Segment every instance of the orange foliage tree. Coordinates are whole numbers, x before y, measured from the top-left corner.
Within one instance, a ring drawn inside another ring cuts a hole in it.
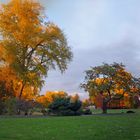
[[[68,64],[71,60],[72,56],[72,53],[69,46],[67,45],[67,41],[63,33],[60,28],[56,25],[50,22],[46,22],[46,18],[43,14],[43,8],[39,3],[32,0],[12,0],[8,3],[0,6],[0,34],[1,38],[0,43],[0,51],[4,52],[0,59],[2,63],[12,69],[16,74],[21,84],[19,94],[19,98],[21,98],[25,88],[30,87],[28,86],[41,88],[43,83],[43,79],[47,74],[48,70],[57,68],[62,72],[66,70]]]
[[[36,101],[45,107],[48,107],[49,104],[53,102],[56,98],[65,98],[67,95],[67,93],[63,91],[47,91],[45,95],[41,95],[36,98]]]
[[[107,104],[113,100],[118,100],[124,97],[125,94],[130,93],[133,86],[133,78],[131,74],[125,70],[125,69],[124,65],[116,63],[112,63],[114,64],[104,64],[100,66],[94,67],[93,67],[89,70],[86,71],[85,82],[80,86],[83,88],[87,91],[89,92],[89,96],[100,96],[101,104],[102,110],[103,108],[103,113],[107,113]]]

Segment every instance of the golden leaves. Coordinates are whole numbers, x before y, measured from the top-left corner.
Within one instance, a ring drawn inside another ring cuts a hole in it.
[[[12,1],[5,5],[2,5],[2,9],[0,12],[0,28],[2,31],[3,36],[12,38],[19,41],[20,42],[25,43],[29,41],[29,42],[33,39],[30,37],[34,37],[37,34],[40,29],[40,12],[42,9],[41,5],[38,3],[33,2],[30,0],[10,0]]]
[[[47,91],[45,95],[38,96],[36,99],[36,101],[40,103],[46,107],[57,98],[61,97],[62,98],[66,97],[67,94],[63,91]]]
[[[0,12],[0,33],[2,37],[2,42],[4,46],[5,52],[5,60],[9,67],[15,71],[17,76],[25,85],[25,89],[20,92],[22,96],[22,91],[26,94],[30,90],[32,86],[35,87],[41,88],[43,81],[43,76],[47,76],[47,72],[52,68],[54,69],[57,67],[62,72],[67,69],[67,64],[71,61],[72,53],[70,49],[67,45],[67,42],[63,33],[57,26],[50,22],[45,23],[45,18],[42,14],[43,7],[39,3],[32,0],[12,0],[7,4],[2,5]],[[51,99],[49,96],[48,98],[49,102]],[[0,53],[2,52],[0,49]],[[30,85],[31,87],[27,87]]]

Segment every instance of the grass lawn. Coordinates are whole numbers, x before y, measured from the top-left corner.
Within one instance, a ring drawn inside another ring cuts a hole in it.
[[[140,114],[140,109],[109,109],[107,110],[108,114],[112,114],[125,113],[129,110],[131,110]],[[100,109],[93,109],[92,112],[94,114],[101,114],[102,112],[102,110]]]
[[[62,117],[30,118],[0,118],[0,140],[140,140],[140,114],[138,110],[138,113],[133,114],[111,115],[98,115],[88,116],[66,117]]]

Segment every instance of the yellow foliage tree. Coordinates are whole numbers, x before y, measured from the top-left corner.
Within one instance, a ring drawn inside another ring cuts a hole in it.
[[[53,102],[56,98],[65,98],[67,96],[66,92],[62,91],[47,91],[45,95],[41,95],[36,98],[36,101],[41,104],[45,107],[48,107],[49,104]]]
[[[86,90],[87,91],[89,92],[89,96],[93,96],[95,97],[97,96],[101,98],[97,99],[101,101],[101,106],[103,110],[103,113],[107,113],[107,107],[108,103],[114,100],[119,100],[124,97],[124,95],[131,92],[131,88],[133,87],[133,78],[131,74],[132,73],[127,72],[125,69],[124,65],[116,63],[112,63],[114,64],[104,64],[100,66],[94,67],[89,70],[86,71],[85,82],[80,86]]]
[[[43,80],[44,76],[47,76],[48,70],[57,68],[62,72],[66,70],[68,64],[71,60],[72,56],[72,53],[69,46],[67,45],[67,41],[62,31],[58,26],[54,24],[49,22],[45,22],[46,18],[43,14],[43,8],[39,3],[32,0],[11,0],[9,3],[1,5],[0,14],[0,36],[2,37],[0,41],[0,52],[4,50],[3,56],[0,60],[7,66],[11,68],[16,74],[22,84],[21,88],[19,92],[19,98],[21,98],[25,87],[31,86],[41,88],[43,84]]]

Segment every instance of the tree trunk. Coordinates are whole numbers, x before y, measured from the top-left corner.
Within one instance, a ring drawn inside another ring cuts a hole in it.
[[[25,84],[23,82],[22,85],[19,96],[19,99],[21,99],[23,91]]]
[[[102,113],[105,114],[107,113],[107,101],[106,103],[105,99],[103,99],[103,104],[102,109]]]
[[[20,101],[22,96],[23,90],[25,86],[25,84],[23,82],[22,85],[19,95],[19,101]],[[17,114],[18,115],[22,114],[21,113],[20,107],[19,109],[18,107]]]

